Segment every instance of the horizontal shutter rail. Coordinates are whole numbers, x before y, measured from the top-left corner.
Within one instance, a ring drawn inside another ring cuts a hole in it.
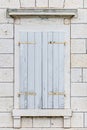
[[[61,42],[49,41],[48,44],[62,44],[66,45],[66,42]]]
[[[52,95],[64,95],[65,97],[65,93],[63,92],[50,92],[47,94]]]
[[[30,95],[31,96],[35,96],[37,94],[34,92],[21,92],[17,94],[19,95],[17,96],[24,95],[28,95],[26,96]]]

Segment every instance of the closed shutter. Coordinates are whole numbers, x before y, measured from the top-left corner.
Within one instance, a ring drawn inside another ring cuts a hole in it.
[[[65,41],[64,37],[65,33],[63,32],[21,32],[20,35],[20,67],[20,108],[27,109],[31,108],[34,109],[42,109],[47,108],[45,109],[54,108],[52,109],[59,108],[64,108],[64,61],[65,47],[64,43]]]

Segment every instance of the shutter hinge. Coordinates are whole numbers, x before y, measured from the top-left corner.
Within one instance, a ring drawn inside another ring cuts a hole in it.
[[[55,42],[51,41],[47,43],[50,44],[62,44],[66,45],[66,42]]]
[[[17,96],[23,95],[27,96],[30,95],[31,96],[35,96],[37,94],[34,92],[21,92],[17,94],[19,95]]]
[[[65,97],[65,93],[63,92],[50,92],[47,94],[52,95],[64,95]]]

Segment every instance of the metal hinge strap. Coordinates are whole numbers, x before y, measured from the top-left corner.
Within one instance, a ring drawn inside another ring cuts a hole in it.
[[[35,96],[37,94],[34,92],[21,92],[17,94],[19,95],[17,96],[23,95],[27,96],[30,95],[31,96]]]
[[[50,92],[47,94],[52,95],[64,95],[65,97],[65,93],[63,92]]]

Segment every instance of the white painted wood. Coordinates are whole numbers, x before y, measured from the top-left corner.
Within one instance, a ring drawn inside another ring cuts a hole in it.
[[[42,61],[43,59],[42,64],[42,87],[43,101],[43,108],[47,108],[47,100],[48,96],[47,91],[48,93],[47,79],[47,74],[48,76],[47,71],[47,50],[48,52],[47,47],[48,43],[47,38],[47,32],[43,32],[42,39],[42,45],[43,43],[42,48]]]
[[[35,109],[37,109],[38,107],[38,109],[42,107],[41,94],[42,85],[41,82],[41,45],[42,47],[41,43],[42,45],[41,36],[41,32],[35,32],[35,90],[36,94],[35,99]]]
[[[32,92],[31,93],[33,92],[34,94],[35,88],[35,41],[34,37],[35,33],[33,32],[28,32],[28,42],[32,43],[30,44],[28,44],[28,63],[27,61],[28,67],[28,92]],[[33,95],[28,95],[28,108],[34,108],[35,100],[35,96]]]
[[[28,75],[27,74],[27,44],[20,44],[20,64],[19,68],[20,70],[20,92],[27,92],[27,81],[28,83],[27,79]],[[20,108],[27,108],[27,96],[25,95],[20,95]],[[21,32],[20,35],[20,43],[25,42],[27,42],[27,32]]]
[[[53,64],[52,62],[53,66],[52,68],[53,70],[53,80],[52,78],[53,82],[53,92],[58,92],[59,84],[59,52],[58,54],[59,50],[59,44],[53,44],[53,53],[52,51],[53,55],[52,53],[53,60]],[[60,95],[53,95],[53,108],[59,108],[58,100],[58,96]],[[58,32],[53,32],[53,42],[58,42],[58,39],[59,35],[58,37]]]
[[[64,55],[65,51],[64,48],[64,44],[59,44],[59,92],[64,92],[64,62],[65,64],[64,59]],[[59,95],[59,108],[64,108],[64,95]],[[59,42],[64,42],[65,38],[64,40],[64,32],[61,32],[57,35],[59,35]]]
[[[47,86],[48,88],[48,92],[52,92],[52,86],[53,88],[52,79],[53,75],[52,74],[52,47],[53,45],[52,44],[48,44],[48,69],[47,67],[48,71],[47,69],[48,73],[48,77],[46,78],[48,78],[48,82]],[[52,102],[53,96],[48,94],[48,106],[46,107],[51,108],[52,108],[52,104],[53,106]],[[52,32],[48,32],[48,42],[52,41]]]

